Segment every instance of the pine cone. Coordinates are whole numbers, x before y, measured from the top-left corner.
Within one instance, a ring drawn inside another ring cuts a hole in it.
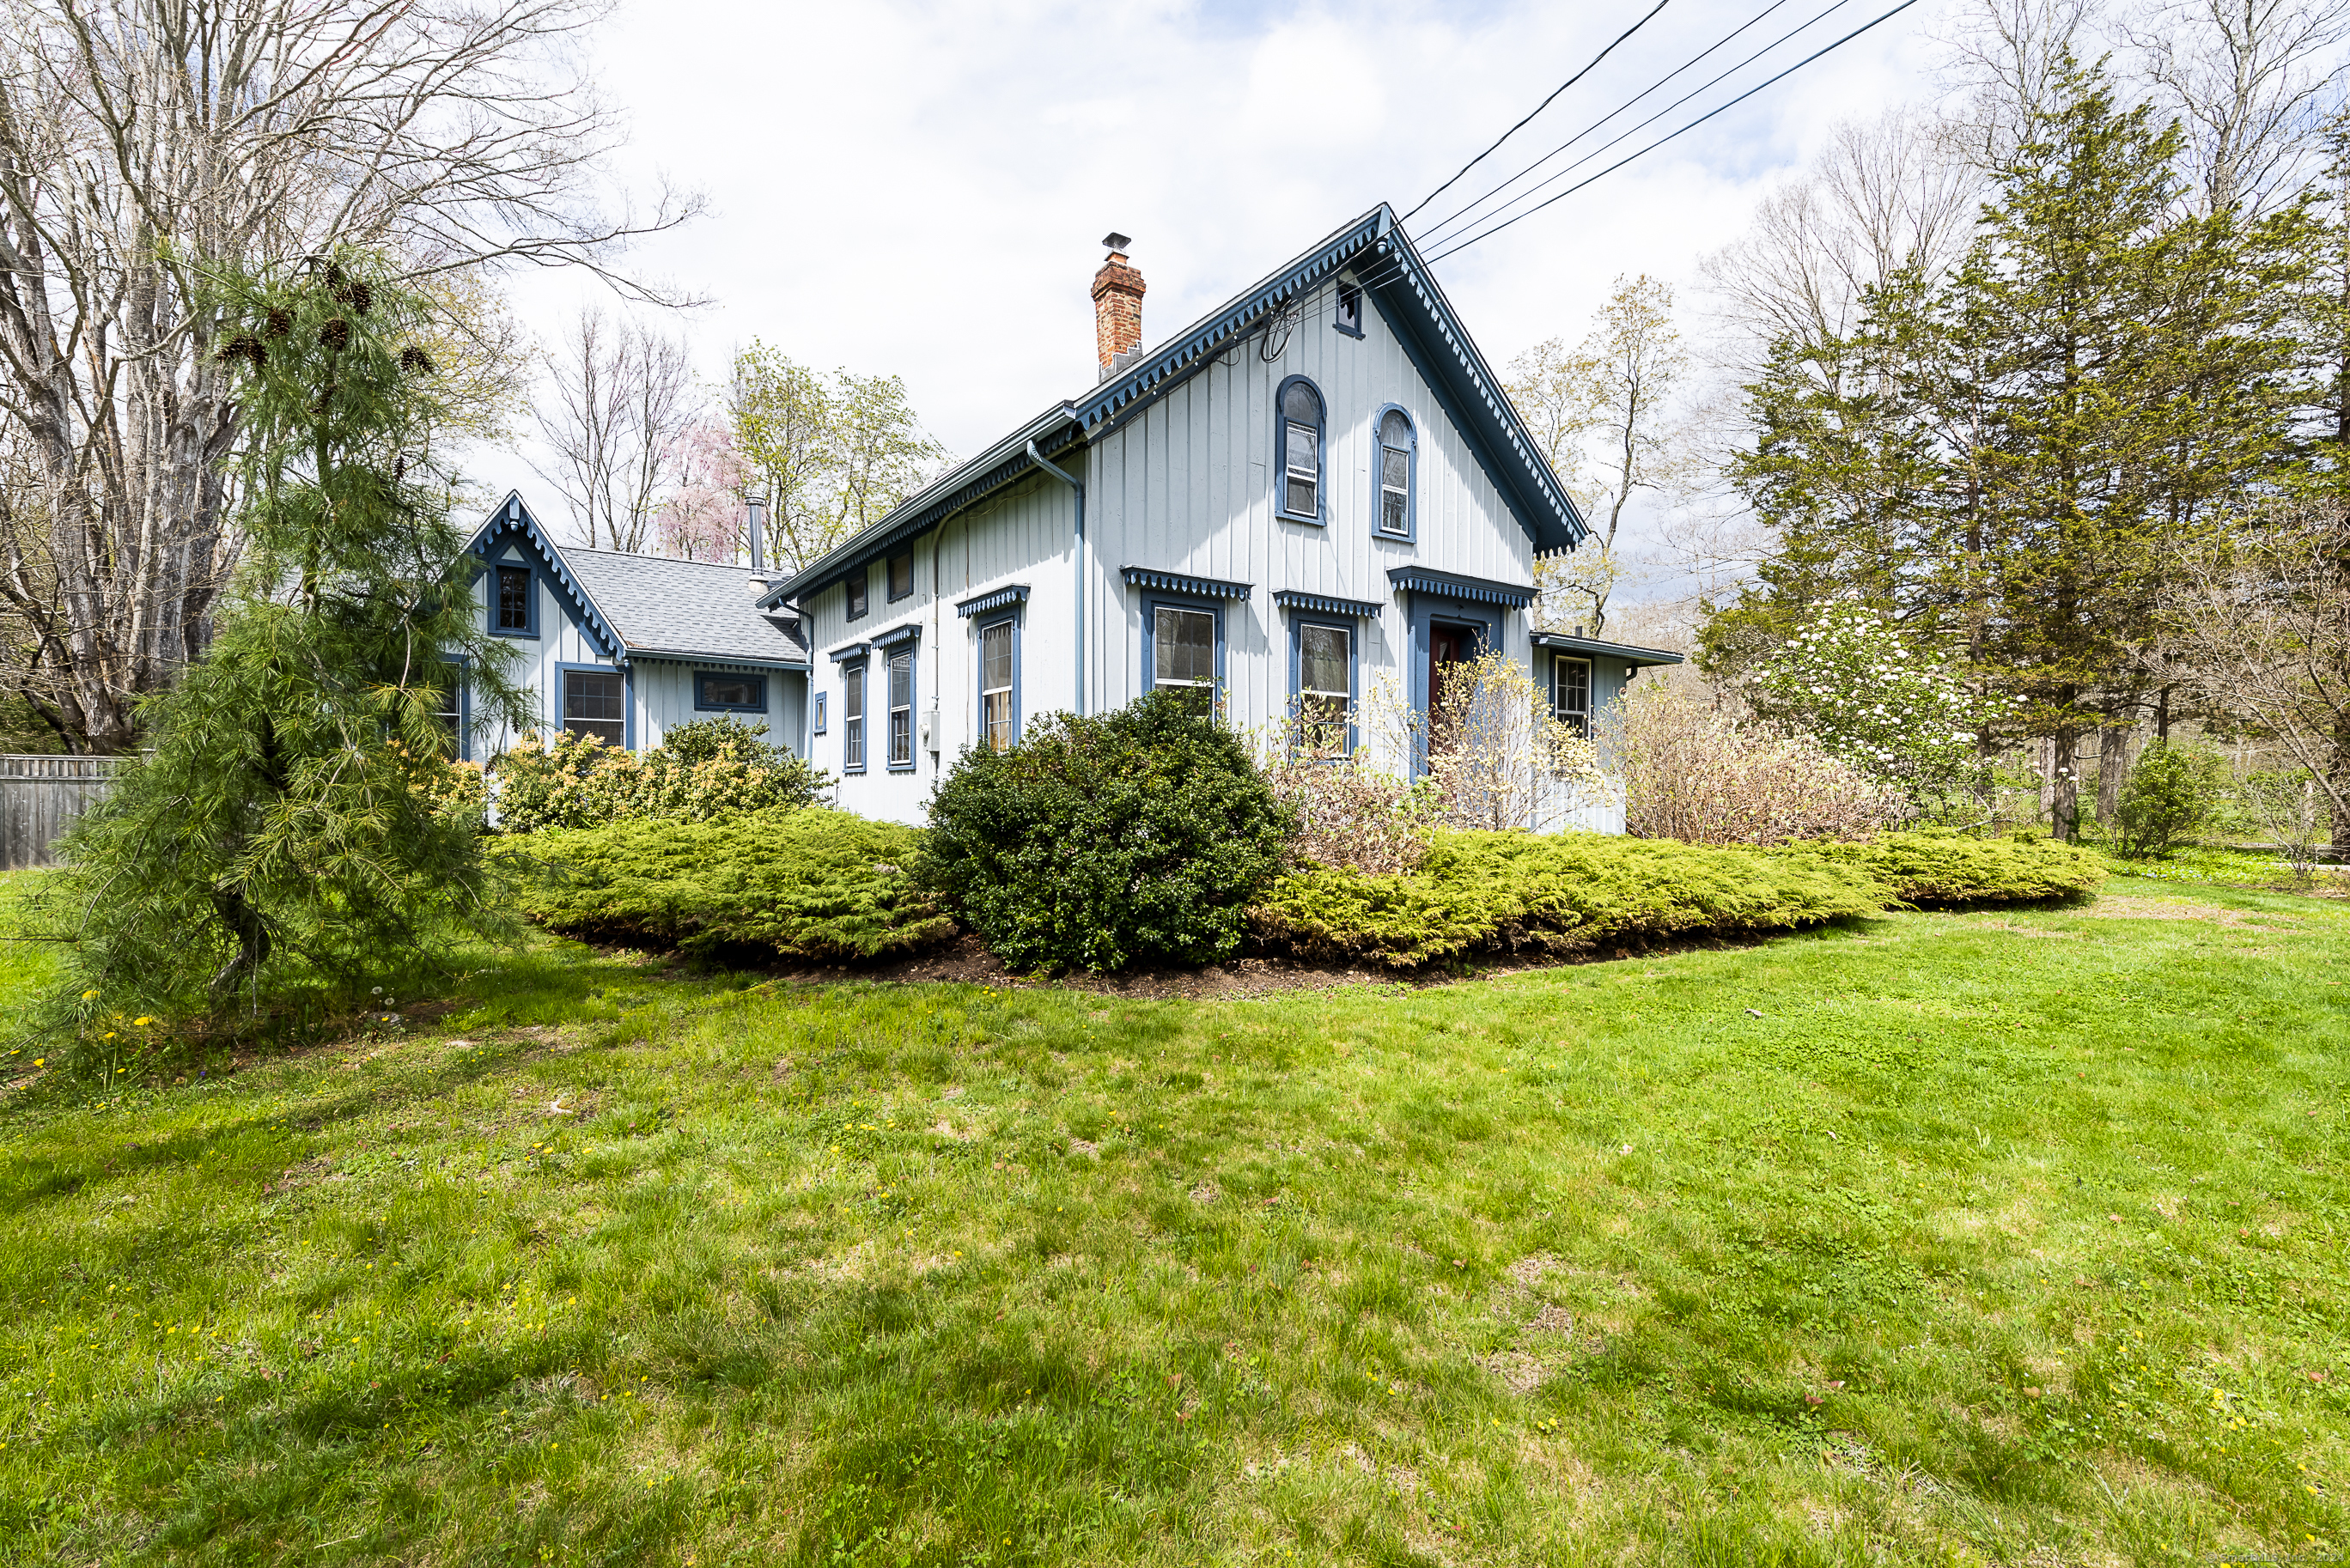
[[[399,358],[399,365],[403,371],[418,374],[432,374],[435,369],[432,359],[424,348],[411,345],[402,349]]]
[[[363,280],[353,280],[344,291],[342,296],[355,316],[363,317],[371,309],[372,293],[370,286]]]
[[[339,315],[329,318],[320,328],[318,341],[331,352],[339,353],[348,347],[352,334],[350,323]]]
[[[250,335],[238,335],[226,340],[214,351],[217,362],[227,364],[241,358],[250,358],[257,369],[265,362],[265,351],[260,340]]]
[[[294,319],[292,310],[280,306],[271,308],[268,312],[264,336],[269,338],[282,338],[289,334]]]
[[[329,263],[323,275],[326,285],[338,297],[346,276],[338,264]]]

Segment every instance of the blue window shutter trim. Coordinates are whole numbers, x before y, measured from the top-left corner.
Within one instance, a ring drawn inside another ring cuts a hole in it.
[[[1410,566],[1394,568],[1388,574],[1397,589],[1475,603],[1486,603],[1517,609],[1533,604],[1536,593],[1530,587]]]
[[[1134,566],[1120,567],[1123,579],[1131,586],[1214,598],[1247,599],[1253,592],[1253,585],[1191,576]]]
[[[1027,584],[1009,586],[957,604],[958,616],[967,618],[1010,605],[1024,603],[1031,591]]]
[[[1276,591],[1273,596],[1276,604],[1284,607],[1326,615],[1359,618],[1375,618],[1380,614],[1383,607],[1377,603],[1309,593],[1298,590],[1284,589]]]
[[[869,645],[876,650],[889,649],[919,639],[920,628],[920,623],[909,623],[875,635],[869,639]]]

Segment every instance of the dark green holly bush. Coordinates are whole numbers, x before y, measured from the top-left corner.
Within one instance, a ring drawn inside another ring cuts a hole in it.
[[[1118,970],[1139,963],[1200,964],[1228,958],[1243,940],[1246,907],[1280,864],[1295,826],[1235,735],[1161,692],[1111,713],[1084,718],[1056,713],[1032,724],[1014,749],[967,751],[933,794],[919,875],[941,892],[1005,964],[1016,970]]]

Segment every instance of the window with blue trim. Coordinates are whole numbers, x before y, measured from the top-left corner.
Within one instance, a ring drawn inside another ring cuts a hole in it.
[[[1214,610],[1160,604],[1152,609],[1152,689],[1167,689],[1179,693],[1187,707],[1203,715],[1213,712],[1222,618]]]
[[[866,769],[865,744],[865,706],[867,665],[860,661],[842,666],[842,681],[844,730],[843,738],[843,773],[863,773]]]
[[[913,718],[914,685],[913,648],[904,646],[888,657],[889,742],[888,765],[892,769],[908,769],[913,766]]]
[[[910,551],[902,555],[889,557],[887,562],[888,598],[893,601],[908,597],[913,592],[913,554]]]
[[[1323,482],[1324,402],[1317,389],[1305,378],[1291,378],[1283,383],[1278,396],[1279,512],[1284,516],[1304,521],[1321,521]]]
[[[624,748],[626,714],[623,678],[618,671],[562,670],[563,726],[567,732],[597,739],[615,748]]]
[[[1016,686],[1017,671],[1017,621],[1008,617],[983,626],[978,632],[981,711],[981,739],[983,748],[998,752],[1008,751],[1017,739]]]
[[[1379,423],[1380,489],[1378,531],[1392,537],[1409,537],[1413,523],[1413,467],[1415,434],[1410,420],[1401,410],[1390,409],[1384,415]]]
[[[434,716],[448,732],[449,756],[462,761],[465,756],[463,670],[459,664],[444,662],[432,688],[435,699]]]
[[[536,635],[535,575],[528,566],[500,565],[494,569],[494,597],[492,625],[494,631],[509,635]]]
[[[1343,623],[1301,620],[1295,626],[1295,705],[1298,745],[1305,754],[1315,757],[1341,757],[1350,750],[1353,703],[1354,630]]]
[[[815,697],[812,733],[820,735],[827,732],[828,693],[817,692]]]
[[[868,608],[868,579],[869,566],[859,566],[846,581],[846,618],[852,620],[866,616]]]
[[[763,675],[733,674],[703,671],[695,673],[695,708],[701,711],[765,711],[767,708],[765,679]]]
[[[1334,324],[1337,330],[1358,337],[1363,336],[1363,299],[1361,287],[1350,283],[1341,282],[1336,286]]]

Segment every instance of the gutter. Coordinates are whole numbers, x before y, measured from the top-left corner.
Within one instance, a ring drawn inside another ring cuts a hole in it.
[[[1085,588],[1086,572],[1085,485],[1074,476],[1045,458],[1033,439],[1026,443],[1026,456],[1036,468],[1069,485],[1074,497],[1076,545],[1075,556],[1075,618],[1076,648],[1075,711],[1079,718],[1087,714],[1086,672],[1089,651],[1086,643]]]

